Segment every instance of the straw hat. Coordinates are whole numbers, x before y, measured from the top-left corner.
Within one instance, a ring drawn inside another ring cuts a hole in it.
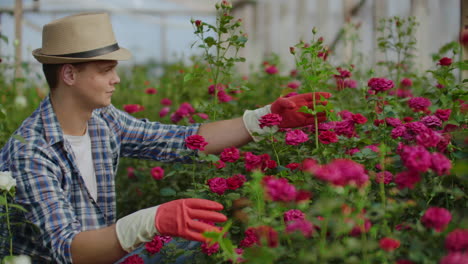
[[[44,64],[51,64],[72,63],[102,60],[126,60],[131,57],[131,53],[126,49],[119,46],[115,38],[109,16],[105,13],[83,13],[62,18],[45,25],[42,32],[42,48],[37,49],[32,52],[33,56],[40,62]]]

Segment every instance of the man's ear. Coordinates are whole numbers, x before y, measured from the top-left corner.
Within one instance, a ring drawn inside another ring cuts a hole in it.
[[[70,64],[64,64],[61,68],[59,73],[59,77],[65,84],[69,85],[73,85],[74,81],[75,83],[76,75],[76,71],[74,67]]]

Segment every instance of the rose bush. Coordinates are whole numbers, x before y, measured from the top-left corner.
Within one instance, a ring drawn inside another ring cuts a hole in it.
[[[167,172],[164,179],[156,183],[147,176],[152,165],[125,159],[121,166],[135,167],[137,177],[126,177],[123,169],[119,186],[129,186],[123,196],[139,198],[138,207],[143,207],[146,202],[165,201],[181,197],[207,198],[223,203],[230,220],[224,227],[222,234],[206,234],[214,239],[215,243],[203,245],[199,251],[193,252],[200,263],[232,262],[231,263],[461,263],[467,255],[467,207],[466,126],[467,99],[466,85],[456,78],[455,72],[467,68],[467,62],[457,61],[458,43],[448,43],[434,56],[434,65],[424,73],[413,68],[412,58],[414,18],[394,18],[382,19],[381,34],[391,31],[400,36],[402,43],[393,49],[394,39],[379,38],[381,51],[400,53],[401,60],[378,63],[373,70],[361,69],[352,60],[348,64],[332,66],[324,40],[314,35],[310,43],[301,42],[290,48],[298,66],[288,74],[281,74],[279,57],[270,57],[259,72],[253,72],[248,76],[238,76],[225,70],[214,85],[211,74],[223,59],[214,59],[219,63],[181,65],[158,80],[160,93],[175,93],[167,89],[181,89],[178,96],[188,98],[190,93],[184,86],[206,87],[206,93],[190,99],[191,113],[171,122],[181,124],[205,121],[192,114],[198,112],[208,113],[208,121],[242,115],[242,111],[270,103],[280,96],[288,97],[299,93],[323,91],[333,93],[327,105],[316,105],[314,109],[299,109],[305,113],[327,112],[327,121],[298,129],[273,130],[259,141],[240,148],[228,147],[219,155],[199,155],[189,164],[160,164]],[[281,122],[273,113],[258,120],[262,127],[276,126]],[[210,144],[202,138],[187,139],[187,146],[192,149],[201,149]],[[213,26],[197,20],[195,24],[196,34],[207,28],[214,30],[219,24]],[[123,200],[120,204],[121,214],[131,213],[133,206]],[[166,79],[184,75],[184,83],[179,87]],[[222,91],[230,94],[231,100],[217,100],[213,95]],[[225,15],[230,9],[217,6]],[[180,100],[162,94],[177,104]],[[173,103],[172,112],[177,115],[178,109]],[[205,45],[214,39],[203,39]],[[230,30],[225,20],[226,33]]]

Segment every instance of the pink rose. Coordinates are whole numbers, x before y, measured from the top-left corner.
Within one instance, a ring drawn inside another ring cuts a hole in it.
[[[393,81],[385,78],[371,78],[368,82],[368,87],[370,87],[370,90],[374,91],[377,93],[385,91],[390,89],[394,87],[394,85]]]
[[[310,237],[312,234],[314,230],[313,224],[309,221],[305,219],[299,219],[288,222],[286,225],[286,231],[287,233],[291,233],[297,231],[301,232],[305,237]]]
[[[447,57],[444,57],[440,59],[438,64],[442,66],[450,66],[452,63],[452,59]]]
[[[352,115],[352,119],[355,123],[359,124],[363,124],[367,122],[367,118],[362,115],[363,114],[357,113],[359,114],[354,114]]]
[[[171,100],[167,98],[162,98],[160,102],[162,105],[169,106],[173,103],[172,102]]]
[[[305,219],[305,215],[301,210],[297,209],[291,209],[287,211],[283,214],[284,223],[285,222],[287,222],[296,220]]]
[[[270,75],[273,75],[278,73],[278,71],[277,67],[273,65],[270,65],[265,68],[265,72]]]
[[[146,94],[156,94],[157,92],[157,90],[155,88],[151,87],[149,89],[148,87],[145,91]]]
[[[201,245],[202,252],[209,256],[219,251],[220,246],[218,242],[213,243],[215,244],[209,245],[211,244],[207,242],[203,242]]]
[[[411,79],[407,78],[403,78],[400,83],[402,87],[411,87],[413,84]]]
[[[288,88],[294,89],[298,89],[300,87],[301,83],[300,81],[295,80],[290,82],[287,85]]]
[[[223,178],[219,177],[215,177],[208,180],[208,185],[211,191],[220,195],[224,194],[224,193],[228,188],[227,180]]]
[[[296,190],[295,186],[289,183],[287,179],[283,178],[267,177],[265,176],[263,179],[264,186],[269,198],[273,201],[282,201],[287,202],[294,201],[296,196]]]
[[[386,238],[382,238],[379,242],[380,248],[388,252],[394,251],[396,249],[400,247],[400,241],[396,239],[385,237]]]
[[[338,141],[338,138],[335,132],[326,130],[328,131],[324,131],[320,132],[318,140],[323,144],[327,144],[334,143]]]
[[[203,136],[197,135],[191,135],[185,139],[186,145],[189,149],[196,150],[204,150],[204,147],[208,144],[205,140]]]
[[[123,264],[144,264],[144,260],[139,256],[135,254],[136,255],[132,255],[126,258],[122,263]]]
[[[400,189],[406,188],[413,189],[415,184],[419,182],[421,178],[418,172],[414,171],[405,171],[398,173],[395,177],[394,181],[397,185],[397,188]]]
[[[138,104],[128,104],[123,106],[124,111],[130,114],[131,114],[145,110],[144,109],[144,107]]]
[[[456,229],[454,230],[448,234],[445,240],[445,248],[451,252],[460,252],[467,251],[468,249],[468,229]]]
[[[392,173],[388,171],[383,171],[385,172],[380,172],[376,174],[375,182],[379,183],[383,182],[384,184],[388,184],[392,182],[393,180],[393,175]]]
[[[468,255],[467,253],[457,252],[452,252],[454,253],[449,253],[448,255],[444,257],[440,260],[439,264],[463,264],[468,263]]]
[[[235,190],[243,186],[243,184],[247,181],[245,175],[240,174],[236,174],[231,177],[230,176],[227,180],[228,189],[233,190]]]
[[[431,107],[431,102],[429,99],[422,97],[412,97],[408,102],[409,107],[413,109],[413,111],[417,112],[421,111],[425,111],[430,105]]]
[[[434,207],[430,207],[424,214],[421,219],[422,224],[428,228],[432,228],[439,232],[443,231],[449,223],[451,221],[452,217],[451,213],[446,209],[444,208]]]
[[[151,255],[160,252],[164,244],[159,235],[155,235],[152,241],[145,243],[145,248],[147,252]]]
[[[449,175],[450,173],[451,167],[452,167],[450,159],[449,159],[444,155],[443,154],[438,152],[435,152],[431,154],[431,164],[430,168],[440,176],[445,175]]]
[[[298,130],[293,130],[286,133],[286,137],[285,142],[286,144],[295,146],[305,142],[308,140],[308,135],[301,130],[297,129]]]
[[[135,169],[132,167],[127,167],[127,177],[130,179],[135,179],[136,177],[134,171],[135,173]]]
[[[159,117],[162,118],[164,117],[169,113],[170,109],[169,107],[164,107],[160,110],[159,115]]]
[[[151,175],[153,178],[153,179],[157,180],[161,180],[164,176],[164,169],[158,166],[159,167],[155,167],[151,169]]]
[[[451,109],[437,109],[435,113],[435,117],[436,115],[440,120],[445,121],[449,120],[451,113]]]
[[[259,121],[261,123],[259,124],[260,128],[275,126],[280,124],[282,120],[282,117],[278,114],[271,113],[263,116],[262,116]]]
[[[231,147],[229,148],[225,148],[220,155],[220,160],[222,160],[224,162],[236,162],[240,157],[240,150],[235,147]]]

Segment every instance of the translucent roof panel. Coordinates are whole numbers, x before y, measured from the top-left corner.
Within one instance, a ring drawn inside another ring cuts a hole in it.
[[[129,49],[133,55],[132,63],[143,63],[149,61],[173,61],[182,57],[187,58],[192,54],[201,52],[199,49],[189,47],[197,40],[193,32],[194,30],[190,22],[191,19],[200,19],[212,23],[215,19],[215,4],[219,1],[213,0],[199,0],[195,1],[179,0],[101,0],[97,1],[91,0],[72,1],[58,0],[39,0],[39,12],[25,11],[23,25],[23,60],[27,62],[36,62],[31,54],[32,50],[41,47],[41,29],[43,25],[55,19],[71,14],[83,11],[106,11],[110,13],[116,37],[120,45]],[[1,33],[11,40],[14,39],[14,16],[2,12],[1,21]],[[8,45],[0,43],[0,55],[13,56],[14,49],[12,40]],[[1,0],[0,9],[14,8],[14,0]],[[32,10],[35,1],[30,0],[23,0],[23,6],[24,10]]]

